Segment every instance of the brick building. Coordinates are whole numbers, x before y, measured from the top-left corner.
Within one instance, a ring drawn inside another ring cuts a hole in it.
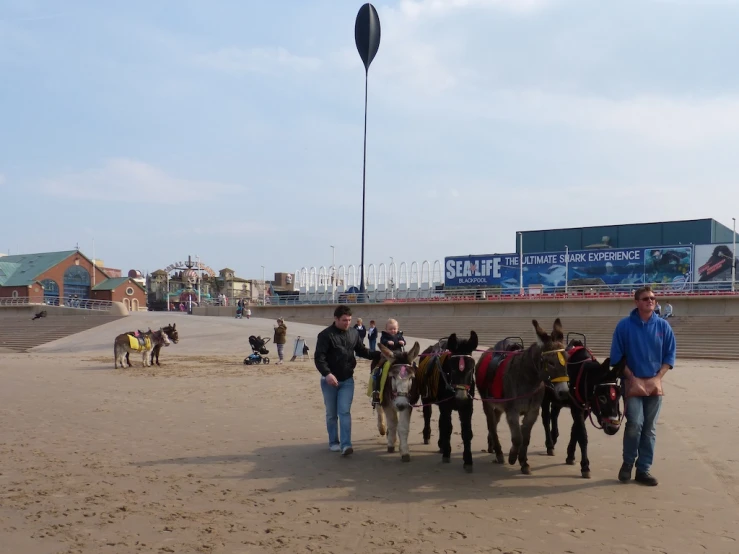
[[[135,310],[146,305],[146,294],[142,286],[129,277],[112,278],[103,270],[78,250],[69,251],[3,256],[0,260],[0,298],[17,297],[28,297],[30,302],[63,305],[74,299],[82,300],[93,299],[122,302],[127,308]]]

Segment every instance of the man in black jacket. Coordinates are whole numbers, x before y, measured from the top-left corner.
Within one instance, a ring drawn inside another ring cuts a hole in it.
[[[343,457],[353,454],[351,439],[351,416],[350,412],[354,393],[354,381],[353,376],[356,363],[355,354],[366,359],[380,359],[381,352],[370,353],[361,341],[357,330],[351,327],[352,313],[348,306],[339,305],[334,312],[334,323],[319,333],[314,356],[315,364],[321,375],[321,385],[326,411],[326,421],[329,440],[329,447],[331,451],[341,452]]]

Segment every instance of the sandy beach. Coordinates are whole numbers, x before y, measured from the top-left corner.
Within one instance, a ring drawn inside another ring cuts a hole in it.
[[[112,340],[120,331],[168,323],[167,314],[141,314],[22,353],[0,353],[0,554],[197,553],[322,552],[429,553],[734,553],[739,551],[739,444],[733,419],[739,363],[682,361],[667,377],[653,473],[661,480],[657,488],[618,483],[622,432],[612,438],[589,426],[592,480],[581,479],[578,467],[563,464],[571,417],[565,412],[560,418],[562,433],[555,457],[546,457],[541,422],[537,422],[530,450],[531,476],[522,476],[517,466],[496,466],[486,451],[486,430],[481,405],[474,406],[474,474],[463,473],[457,420],[451,464],[443,464],[435,451],[436,421],[431,446],[421,444],[422,414],[414,413],[411,425],[411,463],[401,463],[399,453],[388,454],[365,391],[369,365],[360,363],[353,412],[354,456],[345,459],[328,449],[318,375],[311,360],[256,367],[243,366],[249,333],[271,336],[272,321],[173,315],[183,340],[161,352],[162,368],[137,367],[113,370]],[[287,324],[290,344],[298,334],[308,338],[311,352],[319,327]],[[500,426],[504,450],[510,444],[507,426]],[[277,359],[273,344],[269,357]]]

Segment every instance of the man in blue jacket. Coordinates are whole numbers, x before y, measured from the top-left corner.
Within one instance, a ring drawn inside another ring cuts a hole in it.
[[[662,401],[662,389],[661,380],[668,370],[674,368],[676,349],[674,334],[669,324],[655,314],[656,298],[649,285],[637,289],[634,296],[636,307],[629,315],[618,323],[614,332],[610,356],[612,363],[616,365],[625,359],[626,365],[624,371],[626,424],[623,445],[623,463],[618,475],[619,482],[628,482],[631,478],[632,468],[636,462],[636,481],[647,486],[656,486],[659,481],[649,472],[653,461],[656,436],[656,424]]]

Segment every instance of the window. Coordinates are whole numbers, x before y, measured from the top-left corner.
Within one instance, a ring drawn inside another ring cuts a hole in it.
[[[45,279],[40,282],[43,286],[44,292],[44,297],[59,297],[59,287],[57,282],[51,279]]]
[[[125,292],[128,296],[132,296],[134,293],[134,289],[132,287],[128,287]]]
[[[82,299],[89,298],[90,290],[90,275],[84,267],[78,266],[70,266],[64,273],[64,286],[63,290],[64,296],[68,298],[76,295],[78,298]]]
[[[18,292],[17,290],[13,290],[12,293],[12,297],[14,298],[18,298],[19,294],[18,296]]]

